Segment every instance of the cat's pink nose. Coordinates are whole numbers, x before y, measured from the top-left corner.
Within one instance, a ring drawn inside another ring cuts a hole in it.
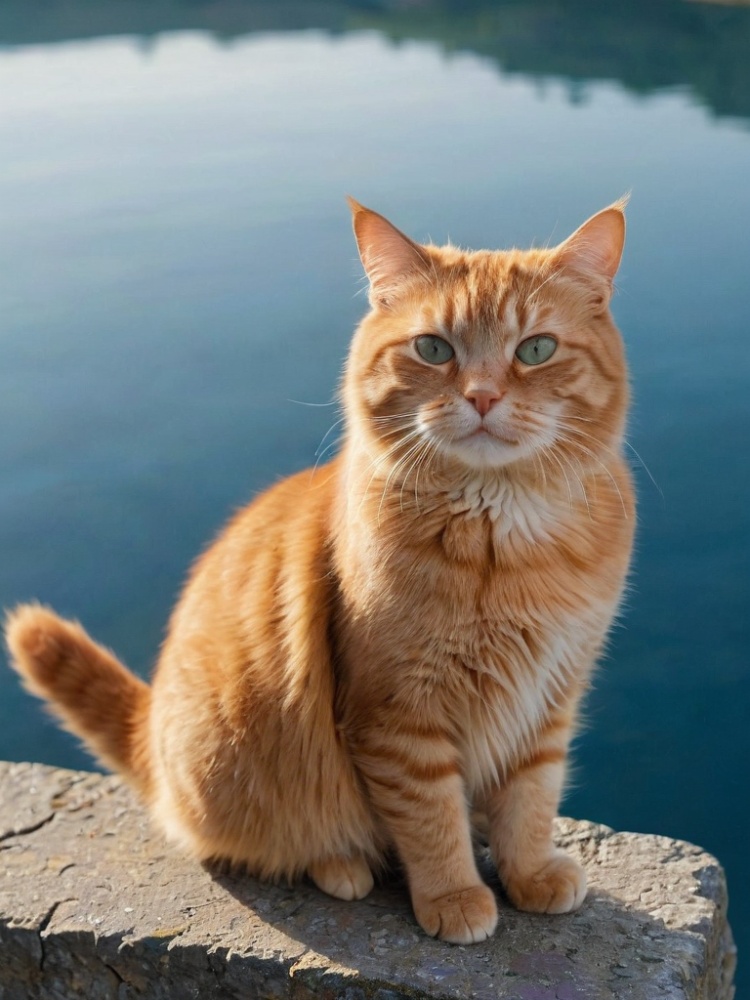
[[[471,389],[465,393],[465,397],[473,404],[480,416],[484,417],[490,410],[501,398],[501,394],[493,390],[475,389]]]

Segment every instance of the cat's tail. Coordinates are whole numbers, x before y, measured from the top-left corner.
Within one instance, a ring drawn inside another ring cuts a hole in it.
[[[78,623],[67,621],[40,605],[23,605],[8,613],[5,624],[6,638],[12,665],[30,692],[44,699],[66,728],[82,739],[105,765],[119,772],[147,798],[149,790],[148,720],[150,705],[150,687],[129,671],[106,649],[93,641]]]

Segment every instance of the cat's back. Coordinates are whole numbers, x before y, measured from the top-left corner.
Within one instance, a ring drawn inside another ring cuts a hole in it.
[[[321,649],[310,648],[325,642],[326,622],[331,589],[329,543],[331,504],[339,471],[335,460],[327,465],[304,470],[275,484],[234,515],[220,535],[195,562],[182,595],[172,615],[154,679],[155,694],[169,687],[179,699],[186,696],[219,698],[232,717],[243,710],[244,695],[251,680],[257,685],[278,685],[281,680],[293,692],[297,683],[306,688],[313,665],[321,662]]]
[[[181,601],[175,611],[174,621],[187,624],[184,619],[196,620],[204,611],[212,618],[218,606],[229,604],[238,617],[257,614],[258,602],[272,595],[265,590],[269,585],[278,593],[278,585],[284,577],[308,569],[321,568],[326,559],[331,503],[337,480],[337,465],[335,461],[314,469],[307,469],[281,480],[260,494],[231,518],[217,538],[194,563]]]

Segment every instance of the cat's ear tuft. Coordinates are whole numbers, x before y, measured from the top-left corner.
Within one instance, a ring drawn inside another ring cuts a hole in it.
[[[629,198],[625,197],[591,217],[555,250],[555,261],[557,266],[571,269],[585,276],[604,279],[611,284],[618,269],[623,251],[626,225],[624,210]]]
[[[391,300],[405,284],[416,278],[427,278],[430,273],[430,260],[425,250],[406,236],[381,215],[363,206],[349,196],[347,200],[352,213],[354,232],[361,260],[370,283],[370,301],[373,306],[387,307]]]

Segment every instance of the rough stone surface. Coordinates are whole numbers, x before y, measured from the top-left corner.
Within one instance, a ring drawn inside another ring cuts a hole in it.
[[[516,1000],[693,1000],[731,1000],[735,951],[726,917],[727,896],[723,872],[716,860],[696,846],[660,837],[618,833],[587,822],[558,821],[557,840],[586,865],[590,882],[589,896],[578,914],[553,917],[520,914],[503,902],[496,937],[479,945],[458,947],[428,939],[414,922],[404,885],[395,878],[359,903],[335,902],[310,886],[270,887],[249,877],[212,872],[176,853],[153,829],[127,789],[116,778],[33,765],[0,763],[0,1000],[129,1000],[133,998],[192,998],[393,1000],[426,998],[512,998]]]

